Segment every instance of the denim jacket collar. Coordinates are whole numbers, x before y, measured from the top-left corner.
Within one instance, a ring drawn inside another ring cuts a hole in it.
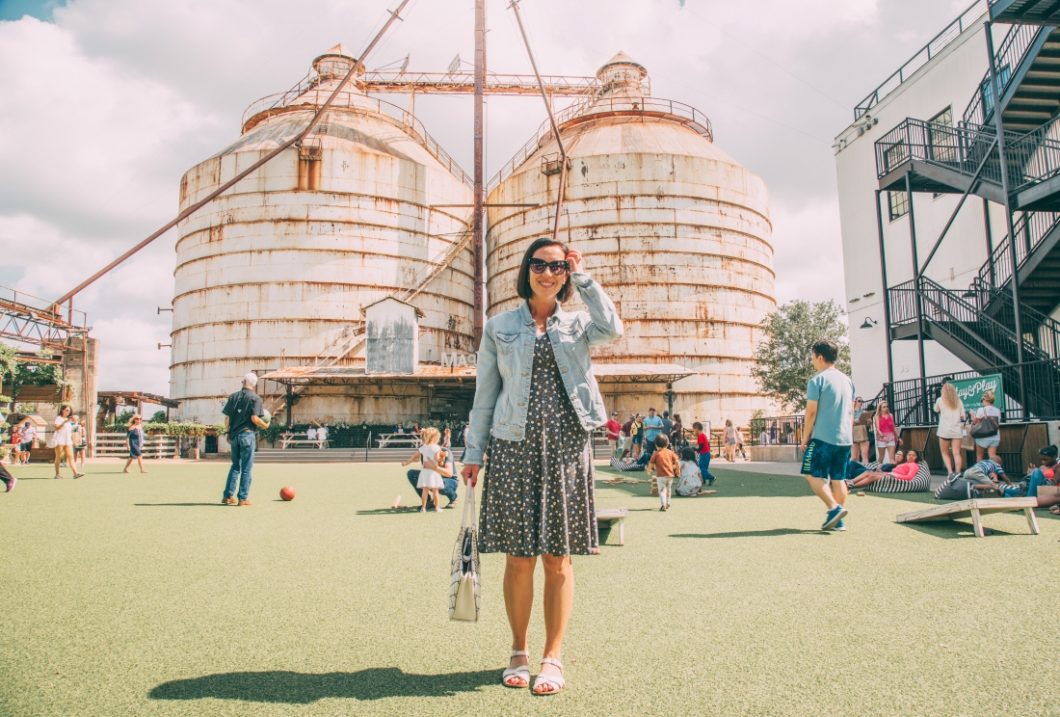
[[[534,319],[529,309],[529,305],[528,300],[524,300],[521,304],[518,310],[521,323],[528,326],[535,324]],[[559,321],[563,312],[561,303],[557,301],[556,307],[548,319],[546,323],[551,324]]]

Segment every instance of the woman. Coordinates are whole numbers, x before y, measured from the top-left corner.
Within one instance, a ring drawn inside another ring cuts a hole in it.
[[[635,414],[631,428],[631,432],[633,449],[632,453],[635,460],[639,460],[642,453],[642,445],[644,432],[641,414]]]
[[[675,414],[673,420],[673,424],[671,428],[670,440],[675,449],[682,449],[688,445],[684,435],[684,430],[682,420],[679,414]]]
[[[540,672],[532,687],[535,695],[551,695],[565,688],[560,650],[573,603],[572,554],[592,554],[598,546],[589,432],[607,422],[603,400],[592,372],[589,347],[609,343],[622,335],[622,324],[614,305],[597,283],[581,271],[581,254],[550,238],[538,238],[526,249],[517,278],[517,293],[525,301],[518,308],[488,319],[478,355],[476,391],[462,477],[474,487],[489,444],[489,469],[482,495],[479,551],[507,553],[503,584],[506,610],[513,638],[510,665],[502,674],[503,685],[522,689],[530,684],[527,634],[533,598],[534,568],[539,555],[544,565],[545,640]],[[576,290],[589,313],[565,311],[561,304]]]
[[[896,425],[888,404],[885,400],[881,400],[873,417],[873,429],[876,439],[877,462],[881,464],[894,462],[894,455],[897,446],[901,445],[901,441],[898,437]]]
[[[131,463],[136,460],[141,474],[147,473],[144,467],[142,455],[144,436],[142,426],[142,417],[139,415],[134,415],[127,426],[127,448],[129,452],[129,456],[122,473],[128,473]]]
[[[75,459],[73,449],[73,438],[72,434],[74,421],[72,414],[72,409],[69,405],[63,404],[53,423],[54,429],[52,440],[54,452],[55,479],[59,479],[61,475],[61,468],[64,457],[74,479],[80,478],[83,474],[77,472],[75,466]]]
[[[963,451],[961,450],[962,424],[965,414],[964,407],[953,384],[947,381],[943,383],[940,397],[936,401],[933,408],[935,412],[939,414],[937,433],[944,462],[947,467],[948,478],[963,471]]]
[[[731,463],[735,461],[735,454],[737,441],[736,436],[736,431],[731,420],[726,418],[724,430],[724,454],[727,461]]]
[[[917,451],[911,449],[906,452],[905,461],[893,466],[890,471],[867,471],[859,474],[849,482],[849,487],[857,489],[864,488],[888,476],[900,481],[913,481],[917,476],[919,469],[919,456]]]
[[[977,427],[987,423],[992,425],[995,430],[993,434],[980,437],[973,437],[976,448],[976,462],[984,460],[984,455],[988,454],[990,460],[1000,464],[1001,462],[998,456],[998,448],[1000,444],[1000,425],[1002,421],[1002,412],[995,406],[996,394],[992,391],[985,391],[982,396],[982,406],[976,410],[972,417],[972,428],[973,436]]]
[[[866,414],[862,397],[855,397],[853,405],[853,425],[852,429],[853,443],[851,450],[851,459],[863,463],[868,463],[869,451],[868,428],[865,421],[871,417]]]
[[[72,442],[75,460],[78,471],[83,474],[85,461],[87,450],[87,433],[86,428],[79,416],[75,415],[73,417],[74,422],[72,428]]]

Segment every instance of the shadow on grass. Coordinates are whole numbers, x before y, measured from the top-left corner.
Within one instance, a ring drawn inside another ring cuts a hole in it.
[[[693,538],[704,539],[727,538],[764,537],[775,537],[789,535],[829,535],[831,531],[785,528],[775,528],[777,529],[746,531],[741,531],[701,534],[697,533],[672,534],[668,537],[679,538]]]
[[[394,667],[364,669],[356,672],[338,672],[319,674],[306,674],[287,671],[239,672],[217,674],[163,683],[152,689],[147,696],[157,700],[225,699],[269,703],[308,704],[327,698],[342,698],[362,700],[373,700],[391,697],[449,697],[461,692],[470,692],[498,682],[498,670],[488,670],[432,675],[408,674]]]
[[[976,538],[972,524],[959,521],[933,521],[931,522],[903,523],[902,525],[922,533],[943,539],[972,539]],[[984,526],[984,532],[987,537],[994,536],[1016,536],[1030,534],[1028,529],[1027,533],[1010,532]]]
[[[230,505],[226,505],[219,502],[177,502],[173,503],[135,503],[134,506],[141,507],[201,507],[206,506],[222,508],[231,507],[235,507]]]

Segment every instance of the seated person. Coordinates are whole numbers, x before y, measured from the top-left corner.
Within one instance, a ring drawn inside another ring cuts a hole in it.
[[[423,466],[434,470],[442,476],[443,486],[439,491],[440,495],[444,495],[449,501],[443,508],[451,508],[456,504],[459,481],[455,469],[455,462],[452,450],[445,450],[445,461],[443,467],[432,464]],[[421,470],[407,470],[407,478],[415,490]],[[433,500],[428,498],[427,510],[433,510]]]
[[[690,447],[681,448],[680,461],[680,477],[675,490],[677,495],[685,497],[697,496],[703,487],[703,478],[698,465],[695,449]]]
[[[901,463],[894,465],[885,464],[879,471],[865,470],[852,479],[848,479],[848,485],[852,488],[863,488],[889,476],[902,481],[911,481],[915,479],[920,469],[918,451],[910,450],[905,453],[905,460]],[[891,470],[882,470],[886,466]]]
[[[998,463],[988,458],[977,462],[963,472],[962,477],[977,485],[972,493],[979,493],[994,491],[1004,497],[1014,497],[1022,494],[1021,488],[1013,483],[1006,475],[1003,467]]]
[[[1059,483],[1056,472],[1057,465],[1058,450],[1055,445],[1049,445],[1039,449],[1039,466],[1030,466],[1029,470],[1026,494],[1027,497],[1037,497],[1040,485],[1055,485]]]
[[[876,470],[886,473],[891,472],[895,466],[904,462],[904,452],[900,449],[895,452],[895,462],[879,465],[874,462],[866,464],[853,460],[848,461],[847,478],[847,482],[849,483],[860,475],[866,472]]]

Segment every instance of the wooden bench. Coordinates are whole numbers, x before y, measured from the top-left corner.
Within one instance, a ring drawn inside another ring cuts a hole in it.
[[[407,446],[417,448],[422,444],[420,437],[414,433],[383,433],[378,435],[378,448],[385,448],[393,444],[395,446]]]
[[[975,535],[981,538],[985,535],[980,516],[995,513],[1024,511],[1032,534],[1038,535],[1040,531],[1034,511],[1037,505],[1037,498],[979,498],[938,505],[923,510],[900,514],[896,518],[897,523],[908,523],[958,519],[968,517],[972,518]]]
[[[595,512],[598,523],[598,528],[602,533],[600,542],[603,543],[610,530],[617,524],[619,533],[619,545],[624,545],[624,522],[628,514],[628,509],[624,508],[617,508],[613,509],[599,509]]]
[[[316,448],[322,448],[322,441],[316,439],[300,438],[295,437],[299,434],[281,434],[280,439],[280,448],[284,450],[293,446],[308,446]]]

